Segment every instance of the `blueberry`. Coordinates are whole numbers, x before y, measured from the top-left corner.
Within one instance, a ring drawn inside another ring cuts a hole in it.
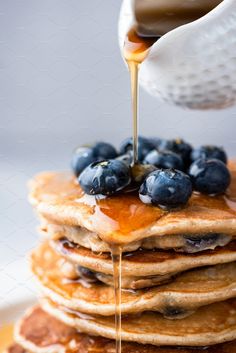
[[[186,316],[188,312],[183,308],[175,306],[165,306],[162,312],[165,318],[172,319],[180,318],[181,317]]]
[[[163,141],[163,139],[156,137],[149,137],[148,140],[154,145],[157,150],[162,143]]]
[[[116,150],[111,144],[103,142],[99,142],[92,146],[86,146],[78,147],[75,151],[73,155],[71,165],[75,175],[77,176],[90,164],[96,161],[100,161],[106,159],[112,159],[117,157],[117,152]]]
[[[155,145],[148,139],[141,136],[139,136],[138,139],[138,159],[141,163],[145,157],[151,150],[155,149]],[[127,138],[121,143],[120,148],[120,154],[125,154],[133,149],[133,139],[131,138]]]
[[[160,169],[149,174],[141,186],[139,192],[139,196],[141,200],[145,203],[157,205],[161,207],[170,208],[177,207],[186,204],[190,197],[192,193],[192,184],[190,179],[188,175],[180,171],[172,169],[168,169],[164,170]]]
[[[168,150],[172,151],[173,147],[173,140],[162,139],[159,143],[158,146],[158,150],[161,151]]]
[[[71,165],[74,173],[77,177],[88,165],[97,160],[98,159],[94,156],[93,149],[94,148],[88,147],[80,147],[76,149],[72,157]]]
[[[162,140],[158,148],[159,151],[167,150],[171,151],[180,155],[184,163],[188,166],[190,162],[190,157],[192,150],[192,149],[191,145],[186,142],[182,139],[177,139],[173,140]]]
[[[227,156],[223,148],[215,146],[209,145],[205,145],[207,146],[202,146],[193,150],[191,154],[191,159],[193,162],[198,159],[202,158],[207,159],[218,159],[222,161],[222,162],[226,164],[227,162]]]
[[[199,159],[193,163],[190,167],[189,174],[191,178],[193,183],[194,189],[202,193],[213,195],[224,193],[228,187],[230,183],[231,179],[230,173],[226,166],[222,161],[215,159]]]
[[[79,177],[78,180],[81,187],[85,192],[86,194],[93,195],[101,194],[104,195],[111,195],[125,188],[129,184],[131,179],[130,174],[130,170],[128,166],[124,162],[117,160],[102,160],[104,161],[95,162],[86,167]]]
[[[185,169],[183,161],[180,155],[170,151],[166,151],[160,152],[156,150],[152,150],[154,151],[149,152],[145,158],[143,163],[149,164],[153,165],[158,168],[171,169],[171,168],[181,170],[183,171]]]
[[[92,283],[97,282],[96,273],[95,273],[87,268],[82,266],[78,266],[78,271],[80,276],[85,279],[88,283]]]
[[[95,157],[98,157],[102,159],[112,159],[117,157],[117,152],[116,150],[111,144],[103,142],[98,142],[93,146],[93,150]]]
[[[223,234],[217,233],[210,233],[208,234],[204,234],[200,236],[198,235],[186,235],[184,236],[185,244],[184,251],[189,252],[187,253],[192,253],[205,250],[208,249],[213,249],[218,246],[223,246],[229,243],[231,239],[231,237]]]
[[[132,163],[133,159],[133,153],[130,151],[125,154],[118,156],[116,159],[121,161],[128,165],[129,167]]]

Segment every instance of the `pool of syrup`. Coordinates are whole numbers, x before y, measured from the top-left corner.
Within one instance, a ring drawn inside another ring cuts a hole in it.
[[[168,212],[158,207],[151,205],[146,205],[139,200],[137,193],[128,193],[100,199],[93,198],[95,202],[92,207],[92,212],[90,219],[96,227],[97,231],[101,234],[105,241],[117,243],[126,243],[136,240],[135,231],[149,227],[163,217],[168,217],[169,221],[176,216],[182,218],[191,216],[197,211],[201,212],[201,217],[203,218],[207,217],[208,212],[221,211],[229,216],[236,216],[236,172],[232,172],[232,183],[227,195],[217,196],[213,197],[197,193],[193,194],[189,202],[185,207]],[[90,197],[89,199],[85,196],[78,201],[81,202],[85,205],[90,206]]]
[[[11,344],[13,343],[13,325],[4,325],[0,327],[0,353],[3,353],[6,348]]]

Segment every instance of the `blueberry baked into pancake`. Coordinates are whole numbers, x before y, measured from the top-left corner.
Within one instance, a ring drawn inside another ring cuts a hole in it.
[[[117,339],[122,339],[122,353],[236,353],[236,162],[228,159],[224,149],[216,146],[202,146],[196,149],[181,139],[169,140],[139,137],[138,164],[132,164],[132,139],[125,139],[117,151],[111,144],[100,142],[90,146],[76,148],[72,160],[72,172],[44,172],[34,177],[30,182],[29,199],[40,221],[39,229],[44,236],[43,242],[31,253],[31,269],[42,295],[38,305],[31,308],[15,326],[15,344],[8,348],[7,353],[47,352],[110,353],[116,351]]]

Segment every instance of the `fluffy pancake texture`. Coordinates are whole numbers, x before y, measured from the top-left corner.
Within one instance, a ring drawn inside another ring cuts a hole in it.
[[[27,350],[40,353],[58,353],[62,352],[69,353],[81,352],[86,353],[115,353],[115,342],[111,340],[103,338],[79,333],[74,329],[62,323],[48,314],[41,307],[35,307],[31,309],[19,323],[16,330],[16,338],[24,348],[17,345],[15,345],[8,349],[7,353],[26,353]],[[151,345],[144,345],[128,342],[123,342],[122,347],[122,353],[203,353],[235,353],[235,341],[228,343],[224,343],[219,345],[202,348],[166,347],[159,347]]]
[[[59,173],[49,172],[41,173],[32,180],[30,184],[30,201],[35,207],[38,213],[47,219],[55,223],[72,226],[81,226],[93,232],[98,233],[101,239],[109,243],[125,244],[153,236],[160,236],[178,234],[194,234],[219,233],[228,234],[234,236],[236,232],[236,175],[235,164],[231,163],[232,183],[227,195],[214,197],[194,193],[186,207],[171,212],[167,212],[157,207],[146,205],[139,200],[137,195],[128,193],[106,198],[101,198],[85,195],[73,176],[69,173]]]
[[[198,267],[226,263],[236,261],[236,240],[224,247],[189,255],[189,254],[175,252],[170,250],[166,251],[156,250],[151,251],[145,250],[140,250],[122,255],[122,276],[142,276],[163,275],[181,272],[187,270]],[[106,274],[113,275],[113,265],[110,253],[95,253],[88,249],[69,241],[65,238],[50,241],[50,246],[67,259],[80,266],[86,267],[92,270]]]
[[[128,252],[137,250],[141,248],[149,250],[156,249],[174,249],[179,252],[193,253],[203,251],[203,250],[214,249],[219,246],[225,246],[234,238],[230,235],[215,233],[210,233],[208,234],[186,234],[158,236],[153,236],[136,241],[128,243],[122,246],[122,252]],[[62,237],[66,237],[71,241],[86,248],[88,248],[95,252],[110,252],[110,245],[104,241],[95,233],[87,230],[87,229],[76,226],[69,226],[54,224],[50,223],[41,217],[41,228],[40,226],[41,233],[54,239],[58,239]]]
[[[149,310],[159,311],[168,317],[180,317],[187,316],[192,311],[201,306],[235,297],[236,287],[236,263],[230,263],[192,270],[178,275],[171,283],[166,284],[147,289],[142,289],[135,291],[122,290],[122,302],[121,306],[123,314],[130,313],[137,313]],[[85,284],[80,278],[71,280],[62,275],[62,268],[65,264],[65,260],[60,256],[45,242],[32,254],[32,270],[38,280],[45,295],[60,305],[83,312],[91,314],[110,315],[114,315],[115,311],[115,307],[114,290],[112,286],[108,286],[102,283],[97,283]],[[171,314],[177,312],[175,316]]]
[[[213,304],[200,308],[190,316],[179,320],[172,320],[166,319],[160,314],[153,312],[147,312],[136,315],[123,316],[122,321],[121,336],[122,340],[146,344],[150,344],[160,346],[164,345],[183,346],[205,346],[222,343],[226,341],[231,341],[236,339],[236,299]],[[114,317],[96,316],[88,316],[58,305],[46,299],[42,301],[43,309],[66,324],[77,329],[82,332],[94,335],[98,335],[115,340],[116,334],[114,322]]]

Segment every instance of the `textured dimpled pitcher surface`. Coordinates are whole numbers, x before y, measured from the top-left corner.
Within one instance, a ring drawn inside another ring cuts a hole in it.
[[[187,0],[181,3],[181,8],[185,15],[173,16],[174,20],[165,17],[168,11],[167,1],[143,1],[140,7],[140,1],[124,0],[121,9],[119,25],[119,40],[122,51],[127,31],[135,25],[140,35],[145,36],[155,35],[160,37],[151,48],[140,69],[140,84],[151,94],[169,103],[193,109],[218,109],[233,105],[236,101],[236,0],[212,1],[198,1],[198,4],[202,3],[202,9],[194,5],[192,11],[183,11],[184,4],[191,2]],[[176,3],[176,9],[179,1],[168,1],[170,9],[174,15],[179,15],[173,4]],[[160,19],[160,25],[156,24]],[[197,3],[192,0],[191,4]],[[157,11],[160,6],[160,12]]]

